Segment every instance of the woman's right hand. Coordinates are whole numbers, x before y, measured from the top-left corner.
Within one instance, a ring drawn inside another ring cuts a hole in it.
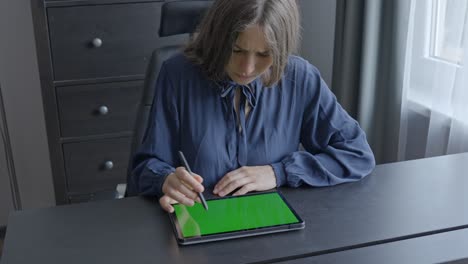
[[[162,192],[165,194],[160,198],[159,202],[162,208],[168,212],[172,213],[174,210],[172,204],[176,203],[180,203],[189,206],[193,206],[195,201],[200,202],[198,196],[198,192],[203,192],[204,188],[202,184],[203,180],[201,176],[194,174],[193,176],[183,167],[178,167],[174,172],[167,176],[164,182],[162,188]]]

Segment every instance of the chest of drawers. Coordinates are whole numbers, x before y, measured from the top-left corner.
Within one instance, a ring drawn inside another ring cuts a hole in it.
[[[99,193],[115,189],[116,184],[125,182],[130,152],[132,133],[135,124],[137,108],[140,102],[144,76],[147,64],[153,50],[161,46],[179,44],[185,40],[186,36],[158,38],[162,0],[41,0],[31,0],[43,99],[56,199],[58,204],[91,200]]]

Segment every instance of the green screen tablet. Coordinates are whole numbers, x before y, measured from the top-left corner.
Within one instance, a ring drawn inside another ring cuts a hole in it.
[[[241,196],[233,196],[206,201],[210,210],[205,210],[201,204],[197,203],[192,207],[179,204],[174,205],[175,211],[170,217],[178,243],[183,245],[257,235],[278,232],[300,229],[304,228],[305,224],[285,200],[281,194],[275,191],[266,193],[257,193]]]

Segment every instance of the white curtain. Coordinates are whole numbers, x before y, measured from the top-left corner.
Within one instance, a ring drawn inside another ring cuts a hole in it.
[[[468,152],[468,0],[412,0],[410,14],[410,23],[408,32],[404,71],[403,92],[398,154],[398,159],[403,160],[466,152]]]

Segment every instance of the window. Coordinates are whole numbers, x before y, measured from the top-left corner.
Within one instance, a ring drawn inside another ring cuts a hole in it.
[[[461,62],[463,55],[464,37],[463,30],[467,20],[467,16],[468,0],[435,0],[432,4],[432,9],[430,47],[430,55],[432,58],[442,60],[451,63],[459,65]],[[459,22],[463,20],[463,24]]]
[[[427,157],[464,152],[468,151],[468,17],[468,0],[411,0],[404,70],[399,150],[399,159],[405,159],[405,157]]]
[[[416,105],[415,109],[422,109],[435,111],[448,117],[453,117],[455,104],[459,103],[457,97],[462,93],[465,85],[464,73],[463,62],[467,63],[467,51],[468,13],[468,0],[412,0],[410,19],[410,24],[408,36],[405,75],[406,99],[410,105]],[[428,111],[418,112],[427,115]]]

